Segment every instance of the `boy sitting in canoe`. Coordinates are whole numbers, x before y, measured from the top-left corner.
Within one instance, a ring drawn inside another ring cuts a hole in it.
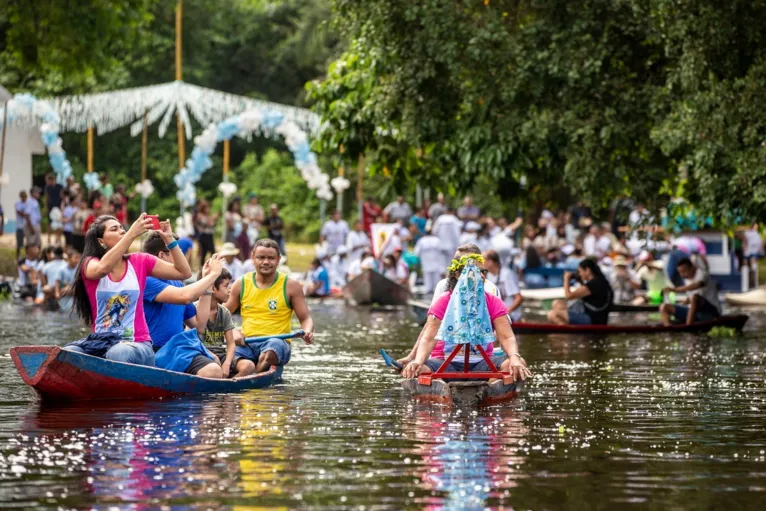
[[[404,367],[402,374],[404,378],[415,378],[422,374],[434,372],[443,364],[449,345],[464,344],[463,350],[469,350],[469,372],[487,372],[491,369],[479,352],[471,346],[482,345],[485,352],[500,371],[509,372],[514,381],[523,380],[532,375],[519,353],[516,339],[513,332],[505,303],[499,298],[484,291],[484,281],[477,263],[483,263],[482,255],[469,255],[453,261],[448,270],[448,289],[429,310],[428,318],[415,358]],[[463,372],[464,358],[460,354],[445,371],[452,372]],[[493,356],[495,336],[499,341],[502,349],[508,357]]]
[[[248,273],[233,283],[226,307],[232,314],[241,307],[242,325],[241,333],[234,334],[236,339],[286,334],[291,331],[291,320],[294,311],[300,323],[304,340],[308,345],[314,342],[314,324],[309,312],[301,284],[276,270],[280,260],[279,246],[273,239],[265,238],[256,242],[251,255],[256,271]],[[290,342],[276,338],[270,338],[265,341],[237,347],[235,354],[236,361],[235,366],[238,376],[246,376],[254,371],[258,373],[265,372],[273,365],[285,365],[290,361],[291,349]],[[247,363],[252,362],[256,366]]]
[[[237,372],[232,370],[232,363],[236,369],[235,354],[234,325],[231,312],[223,305],[229,300],[232,275],[224,268],[213,284],[212,288],[206,291],[199,300],[197,304],[197,332],[205,347],[221,361],[221,368],[224,379]],[[252,361],[244,359],[240,366],[250,373],[254,372],[255,367]]]

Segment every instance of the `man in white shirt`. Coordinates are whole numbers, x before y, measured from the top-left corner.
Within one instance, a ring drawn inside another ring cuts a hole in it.
[[[224,259],[222,266],[230,273],[232,282],[236,281],[245,274],[243,263],[236,257],[241,251],[231,242],[227,242],[223,244],[219,253]]]
[[[39,202],[39,199],[41,191],[39,187],[33,187],[25,204],[25,209],[26,221],[25,225],[26,243],[41,246],[41,214]]]
[[[400,195],[401,196],[397,196],[396,201],[389,203],[383,211],[384,217],[384,222],[391,223],[401,220],[403,224],[407,224],[413,213],[413,211],[409,204],[404,201],[404,197]]]
[[[442,277],[447,266],[446,259],[442,250],[439,238],[432,234],[430,226],[426,226],[426,234],[416,244],[414,250],[415,255],[419,258],[421,268],[423,275],[424,287],[423,291],[425,295],[433,292],[438,282]]]
[[[696,266],[689,258],[683,258],[677,264],[677,269],[684,281],[684,286],[664,288],[666,293],[671,292],[679,293],[684,292],[688,294],[686,301],[689,306],[676,305],[664,303],[660,309],[663,324],[668,325],[672,323],[672,315],[676,321],[683,322],[689,325],[695,322],[709,321],[720,316],[721,312],[721,307],[717,294],[717,287],[707,272]]]
[[[611,247],[611,241],[608,237],[604,236],[601,226],[594,224],[589,227],[589,233],[585,238],[583,242],[583,248],[586,257],[595,257],[599,260],[610,253]]]
[[[518,278],[515,271],[509,267],[505,267],[501,266],[499,254],[493,250],[487,250],[484,254],[485,260],[484,267],[487,272],[486,280],[495,284],[499,291],[500,297],[506,305],[512,321],[520,321],[522,312],[521,306],[523,299],[518,284]]]
[[[454,208],[448,207],[447,212],[441,215],[433,224],[432,229],[433,234],[440,239],[442,250],[447,258],[452,255],[460,244],[460,238],[462,231],[463,223],[456,217]]]
[[[354,225],[354,230],[349,233],[346,238],[346,246],[349,250],[349,265],[360,259],[364,253],[371,248],[370,238],[364,230],[364,226],[361,221],[357,221]]]
[[[328,255],[332,255],[336,253],[339,247],[343,245],[350,230],[347,222],[341,219],[340,211],[336,210],[332,210],[331,220],[326,221],[321,230],[320,237],[320,243],[327,241]]]
[[[333,256],[331,256],[329,265],[330,281],[332,287],[338,287],[342,288],[346,284],[346,280],[349,268],[348,249],[345,245],[341,245]]]

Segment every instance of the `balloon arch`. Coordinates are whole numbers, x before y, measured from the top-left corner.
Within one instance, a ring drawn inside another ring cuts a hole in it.
[[[340,176],[330,180],[328,175],[322,172],[318,165],[316,156],[310,149],[307,134],[295,122],[285,119],[283,113],[263,108],[255,108],[238,115],[232,116],[217,124],[211,124],[198,136],[194,138],[195,146],[185,166],[173,178],[178,187],[177,198],[184,206],[190,206],[196,201],[196,192],[195,183],[199,181],[201,175],[213,165],[210,157],[219,142],[228,141],[236,135],[245,136],[255,133],[269,134],[274,133],[281,135],[293,155],[296,166],[310,189],[316,190],[317,197],[324,200],[330,200],[333,196],[331,186],[339,193],[348,188],[350,181]],[[234,183],[222,182],[218,188],[227,199],[236,192],[237,188]]]

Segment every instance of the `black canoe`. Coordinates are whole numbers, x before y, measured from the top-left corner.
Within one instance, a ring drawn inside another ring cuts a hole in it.
[[[406,288],[376,272],[371,270],[365,270],[362,274],[349,281],[343,289],[344,296],[353,302],[357,305],[370,305],[374,304],[383,305],[406,305],[410,297],[410,291]]]

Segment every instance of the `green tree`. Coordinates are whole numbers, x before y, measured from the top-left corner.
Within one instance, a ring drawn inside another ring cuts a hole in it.
[[[349,50],[331,66],[326,80],[311,87],[311,96],[328,127],[317,147],[329,152],[342,144],[352,153],[363,152],[378,165],[394,168],[416,148],[429,148],[433,163],[424,167],[405,165],[406,172],[392,175],[396,179],[426,179],[467,190],[482,175],[495,181],[506,200],[527,193],[538,185],[563,186],[598,206],[616,193],[627,192],[640,199],[655,200],[670,163],[651,138],[651,129],[658,114],[652,99],[664,81],[664,49],[642,2],[591,0],[583,2],[520,2],[516,0],[475,2],[384,0],[334,0],[336,24],[349,39]],[[528,187],[519,186],[524,176]]]

